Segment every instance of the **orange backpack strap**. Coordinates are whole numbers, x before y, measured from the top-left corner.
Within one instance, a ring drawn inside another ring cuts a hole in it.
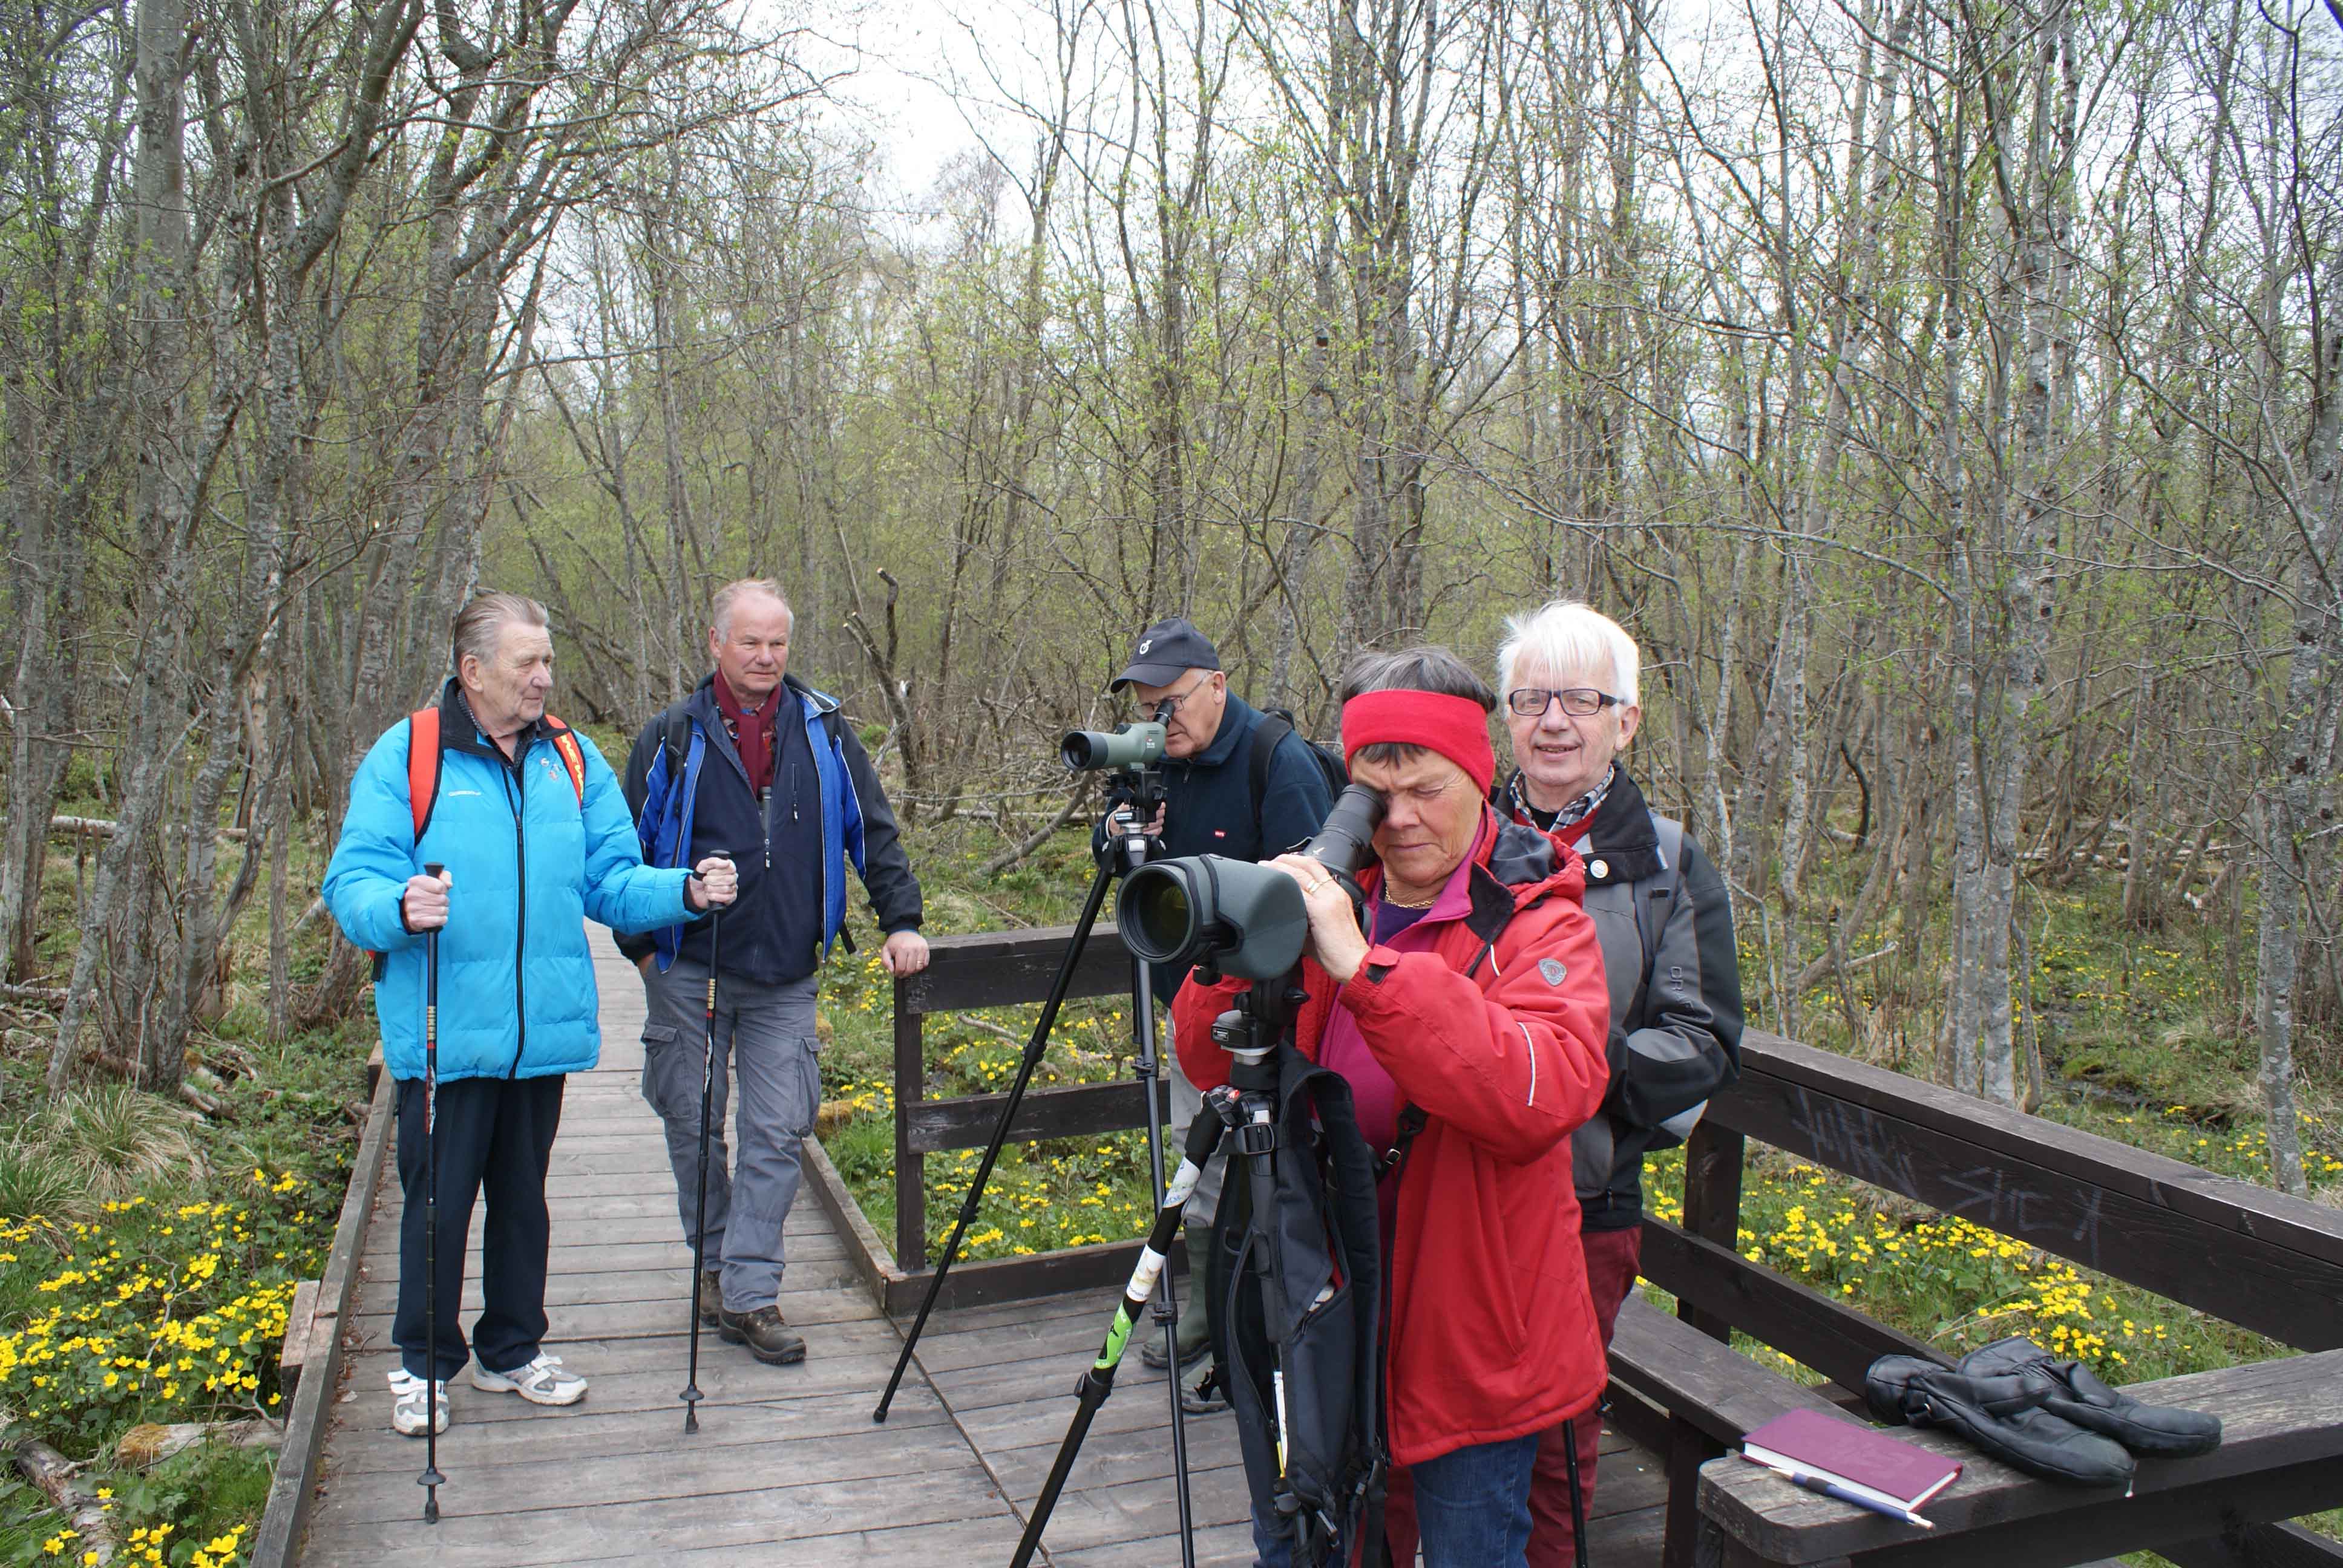
[[[438,708],[435,705],[416,711],[409,717],[411,725],[407,769],[409,792],[415,838],[419,841],[428,824],[436,800],[444,756]]]
[[[551,739],[568,771],[582,812],[586,786],[586,770],[582,749],[574,733],[566,724],[548,713],[543,717]]]

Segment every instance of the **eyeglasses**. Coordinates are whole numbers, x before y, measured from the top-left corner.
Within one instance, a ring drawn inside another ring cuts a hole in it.
[[[1523,717],[1542,717],[1553,701],[1559,699],[1564,712],[1572,717],[1589,717],[1598,714],[1606,707],[1624,705],[1625,699],[1589,688],[1578,688],[1557,689],[1522,688],[1509,691],[1506,705],[1513,714]]]
[[[1183,705],[1212,681],[1212,674],[1208,672],[1202,675],[1185,692],[1174,697],[1168,697],[1161,701],[1169,707],[1170,715],[1175,717],[1182,709]]]

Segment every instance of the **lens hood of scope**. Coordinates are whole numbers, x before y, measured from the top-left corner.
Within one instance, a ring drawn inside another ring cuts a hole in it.
[[[1308,931],[1308,915],[1298,882],[1281,869],[1217,856],[1201,856],[1155,862],[1134,870],[1125,879],[1117,904],[1117,921],[1126,945],[1146,962],[1189,966],[1209,957],[1224,974],[1251,980],[1274,980],[1289,972],[1299,960]]]

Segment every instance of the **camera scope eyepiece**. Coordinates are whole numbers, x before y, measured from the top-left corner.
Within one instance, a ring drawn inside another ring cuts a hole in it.
[[[1298,960],[1307,938],[1308,918],[1300,886],[1282,869],[1218,856],[1198,856],[1154,862],[1125,878],[1117,908],[1118,925],[1128,948],[1147,962],[1188,965],[1208,959],[1224,974],[1251,980],[1274,980],[1287,973]],[[1351,784],[1339,796],[1322,828],[1300,851],[1336,872],[1351,876],[1372,857],[1371,839],[1385,810],[1383,797],[1363,785]]]
[[[1130,769],[1144,767],[1160,760],[1164,756],[1166,728],[1161,722],[1132,722],[1110,732],[1077,730],[1068,732],[1061,740],[1061,756],[1069,770]]]

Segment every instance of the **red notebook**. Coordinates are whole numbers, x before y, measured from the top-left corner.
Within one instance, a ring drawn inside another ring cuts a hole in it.
[[[1879,1430],[1814,1410],[1797,1410],[1767,1422],[1745,1435],[1742,1445],[1747,1456],[1761,1462],[1792,1467],[1908,1511],[1915,1510],[1961,1474],[1961,1462],[1889,1436]]]

